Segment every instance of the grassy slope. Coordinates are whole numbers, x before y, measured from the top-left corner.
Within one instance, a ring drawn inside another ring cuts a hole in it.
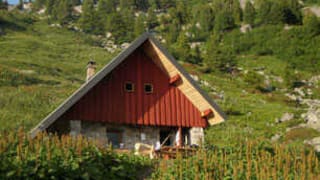
[[[0,131],[16,128],[20,126],[30,129],[49,113],[56,108],[59,104],[82,84],[85,77],[85,66],[91,55],[97,63],[99,69],[109,61],[113,56],[101,48],[91,45],[90,37],[81,33],[74,32],[59,28],[53,27],[49,27],[45,22],[39,21],[32,25],[26,25],[26,31],[9,31],[6,36],[0,38],[0,47],[1,51],[0,62]],[[222,106],[223,110],[230,112],[229,119],[226,123],[216,126],[208,128],[206,134],[208,142],[218,145],[236,145],[239,141],[248,138],[269,138],[276,133],[283,132],[287,126],[292,126],[301,120],[297,119],[291,123],[277,125],[274,123],[275,119],[280,117],[285,112],[292,112],[297,113],[298,110],[286,102],[283,94],[276,92],[271,95],[263,94],[255,92],[254,88],[247,84],[244,80],[243,76],[232,78],[228,75],[214,74],[201,74],[197,67],[188,65],[186,67],[189,72],[197,73],[201,78],[207,81],[211,84],[219,91],[224,91],[225,96],[224,100],[216,99],[217,103]],[[268,74],[272,72],[276,75],[280,76],[284,76],[286,64],[282,61],[274,56],[256,56],[249,52],[248,55],[240,55],[237,57],[239,61],[239,65],[245,69],[251,70],[256,67],[265,66]],[[210,93],[208,88],[202,87],[206,90]],[[303,134],[310,131],[304,130]],[[319,134],[311,134],[314,136]],[[303,137],[306,139],[310,137]],[[244,89],[247,93],[243,92]]]
[[[0,62],[0,130],[16,128],[21,125],[29,129],[42,119],[84,82],[85,76],[85,68],[86,64],[91,57],[98,63],[98,70],[111,59],[111,55],[101,48],[90,45],[88,42],[90,38],[82,34],[54,27],[50,27],[44,22],[37,22],[32,25],[26,25],[26,31],[9,31],[6,36],[0,38],[0,47],[1,51]]]

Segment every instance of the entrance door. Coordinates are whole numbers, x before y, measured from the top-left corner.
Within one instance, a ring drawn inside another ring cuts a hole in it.
[[[163,146],[168,146],[172,145],[171,138],[172,140],[172,134],[170,130],[160,130],[160,144],[163,144]]]

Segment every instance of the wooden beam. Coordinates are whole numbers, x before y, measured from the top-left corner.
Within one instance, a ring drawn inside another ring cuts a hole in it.
[[[206,110],[201,113],[201,117],[204,117],[202,118],[207,117],[213,113],[214,112],[210,109],[208,109]]]
[[[181,80],[181,76],[178,74],[174,75],[176,76],[171,77],[169,83],[171,84],[169,85],[177,84],[175,83]]]

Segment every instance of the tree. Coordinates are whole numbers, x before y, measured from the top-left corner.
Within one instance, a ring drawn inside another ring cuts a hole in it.
[[[7,2],[5,0],[5,2],[2,0],[0,0],[0,10],[7,10],[8,6]]]
[[[23,8],[24,1],[23,0],[19,0],[19,3],[17,7],[18,9],[22,10]]]
[[[225,31],[226,30],[234,28],[235,24],[234,19],[231,13],[226,10],[220,10],[217,14],[215,19],[215,23],[214,30],[216,33],[221,33]]]
[[[302,19],[301,8],[302,7],[299,3],[298,0],[281,0],[281,3],[283,7],[284,18],[284,22],[290,24],[300,24],[302,23]]]
[[[72,2],[71,1],[72,6],[76,6],[81,5],[81,0],[71,0]]]
[[[190,55],[190,51],[191,51],[190,47],[188,43],[188,38],[185,34],[185,32],[181,31],[179,35],[176,43],[175,46],[176,57],[180,58],[178,59],[180,60],[188,62],[191,62],[192,60]]]
[[[57,7],[57,11],[59,12],[57,15],[57,20],[62,24],[67,23],[70,19],[72,15],[72,4],[67,0],[59,0],[58,3],[59,3]]]
[[[135,5],[135,0],[120,0],[119,5],[119,7],[122,9],[120,10],[127,9],[133,9]]]
[[[127,42],[127,28],[122,16],[120,13],[112,13],[109,18],[107,23],[106,30],[112,33],[112,35],[114,38],[116,43],[119,44],[124,43],[122,42]]]
[[[196,38],[204,39],[209,35],[212,30],[214,26],[214,23],[215,15],[212,8],[209,6],[201,4],[202,5],[196,5],[193,10],[192,12],[193,12],[192,24],[195,26],[194,33],[196,36]]]
[[[141,34],[145,32],[144,18],[143,15],[140,15],[140,16],[136,18],[134,28],[134,36],[137,37],[141,35]]]
[[[98,1],[97,10],[100,18],[101,18],[105,17],[110,14],[116,12],[116,4],[115,0],[100,0]]]
[[[232,9],[231,9],[235,23],[238,23],[239,24],[242,20],[243,13],[241,8],[240,5],[240,1],[238,0],[232,0]]]
[[[305,16],[303,20],[304,30],[305,28],[306,33],[313,37],[314,36],[320,35],[320,20],[313,14],[312,13],[305,15]]]
[[[33,3],[32,7],[34,10],[38,10],[42,8],[46,5],[46,0],[35,0]]]
[[[255,9],[252,3],[248,0],[246,3],[244,13],[244,22],[252,25],[254,24],[256,14]]]
[[[284,22],[284,13],[283,8],[280,3],[274,2],[271,7],[270,10],[268,17],[268,24],[279,24],[283,22]]]
[[[149,8],[147,13],[147,17],[146,22],[147,20],[147,27],[149,30],[152,29],[158,25],[157,17],[153,9],[151,8]]]
[[[204,57],[204,64],[207,68],[210,71],[214,70],[224,72],[229,72],[236,66],[236,62],[234,53],[231,48],[227,46],[221,47],[219,45],[221,36],[214,34],[210,36],[210,37],[206,44],[206,53]]]
[[[83,12],[79,20],[80,27],[81,27],[84,32],[92,32],[94,33],[97,27],[96,26],[97,22],[98,24],[96,17],[96,13],[94,7],[94,1],[92,0],[84,0],[83,5],[82,12],[83,10]]]
[[[264,24],[266,24],[269,18],[269,13],[271,9],[272,3],[268,0],[263,0],[259,1],[258,5],[259,9],[258,7],[258,13],[259,23]]]

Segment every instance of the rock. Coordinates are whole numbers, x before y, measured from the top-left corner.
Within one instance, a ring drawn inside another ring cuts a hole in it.
[[[307,127],[315,129],[319,131],[320,131],[320,100],[316,99],[304,99],[303,98],[302,103],[308,106],[308,108],[307,112],[301,115],[301,116],[306,122]]]
[[[245,34],[246,33],[252,31],[252,26],[249,24],[243,24],[245,25],[241,25],[240,30],[240,32]]]
[[[36,72],[33,70],[20,70],[20,73],[25,74],[34,74]]]
[[[190,47],[193,49],[197,47],[200,47],[201,46],[201,42],[193,42],[189,43]]]
[[[294,88],[294,92],[295,92],[299,95],[303,97],[305,96],[305,94],[301,88]]]
[[[203,80],[201,82],[204,86],[209,87],[210,85],[207,81]]]
[[[281,118],[276,120],[276,123],[279,123],[289,121],[293,119],[294,118],[294,114],[290,113],[287,113],[287,112],[283,114]]]
[[[111,38],[112,37],[112,33],[110,32],[106,32],[105,36],[107,37],[105,38]]]
[[[274,142],[278,141],[281,137],[279,134],[275,134],[275,135],[271,137],[271,141]]]
[[[81,14],[82,12],[82,5],[77,5],[79,6],[75,6],[73,9],[75,13],[76,11],[76,13]]]
[[[284,30],[288,30],[292,29],[292,26],[289,26],[287,23],[284,27]]]
[[[315,137],[317,138],[314,138],[310,140],[305,140],[304,143],[309,145],[313,146],[316,152],[320,152],[320,137]]]
[[[307,89],[307,95],[311,96],[313,93],[311,89]]]
[[[309,82],[313,83],[314,84],[318,83],[320,80],[320,75],[316,75],[318,76],[314,76],[310,78]]]
[[[193,80],[197,82],[199,81],[199,77],[196,75],[191,75],[193,74],[190,75]]]
[[[40,9],[37,13],[40,15],[45,14],[46,10],[46,8],[41,8],[43,9]]]
[[[120,47],[122,48],[120,49],[125,49],[130,46],[130,43],[125,43],[127,42],[123,43],[122,43]]]

